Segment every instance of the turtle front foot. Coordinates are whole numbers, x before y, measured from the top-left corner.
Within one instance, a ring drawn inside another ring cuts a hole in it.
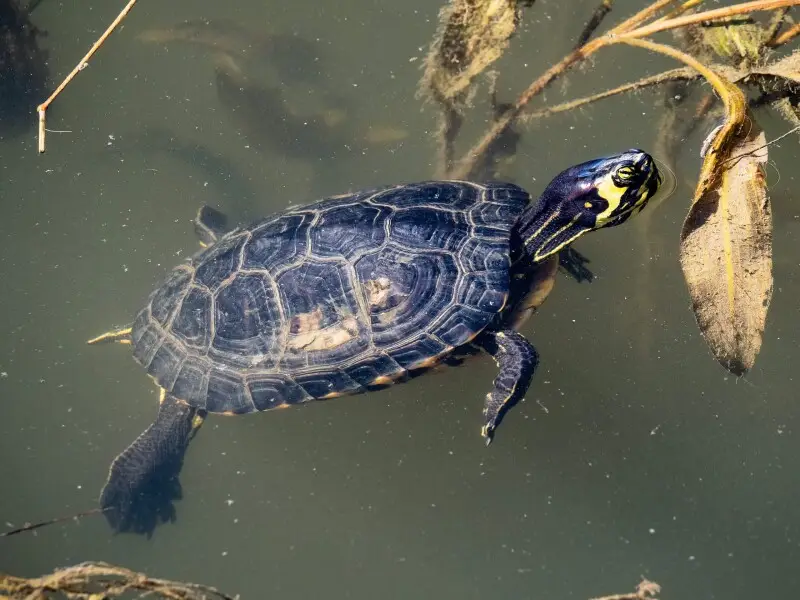
[[[499,373],[495,379],[492,391],[486,396],[484,408],[485,421],[481,431],[487,446],[491,443],[495,431],[506,412],[524,396],[528,388],[538,362],[538,355],[535,349],[525,337],[513,330],[485,331],[473,342],[493,357],[499,367]]]
[[[101,493],[100,504],[108,523],[117,532],[128,532],[146,535],[150,537],[159,524],[174,521],[176,514],[174,502],[182,497],[181,485],[178,478],[186,451],[193,434],[200,425],[198,410],[167,395],[162,401],[156,421],[113,461],[107,481]]]

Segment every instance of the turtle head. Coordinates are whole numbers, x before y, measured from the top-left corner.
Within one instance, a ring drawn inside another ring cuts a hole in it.
[[[519,232],[529,256],[537,263],[564,248],[586,232],[621,224],[642,210],[650,199],[654,196],[661,182],[661,178],[653,158],[643,151],[635,149],[611,156],[586,162],[567,169],[558,175],[547,187],[538,200],[521,219]]]

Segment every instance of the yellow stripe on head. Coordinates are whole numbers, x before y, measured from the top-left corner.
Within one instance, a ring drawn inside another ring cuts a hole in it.
[[[608,203],[608,207],[596,216],[596,228],[600,227],[613,216],[616,217],[615,211],[617,211],[622,201],[623,196],[628,188],[618,186],[613,182],[613,178],[609,173],[596,187],[597,194]]]

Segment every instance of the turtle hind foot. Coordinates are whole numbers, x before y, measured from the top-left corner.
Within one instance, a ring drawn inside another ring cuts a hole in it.
[[[113,461],[107,481],[101,493],[100,505],[109,524],[117,533],[128,532],[151,536],[158,525],[175,520],[176,514],[174,503],[182,497],[181,485],[178,478],[188,446],[202,419],[201,411],[175,399],[171,396],[162,394],[163,398],[156,421]]]

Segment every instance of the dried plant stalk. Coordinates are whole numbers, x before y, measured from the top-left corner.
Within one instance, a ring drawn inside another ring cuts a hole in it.
[[[88,61],[111,34],[132,8],[137,0],[130,0],[124,8],[101,36],[51,95],[41,104],[37,108],[39,129],[38,130],[39,139],[38,146],[39,153],[45,153],[45,133],[46,111],[49,106],[78,73],[88,65]]]
[[[145,574],[102,562],[86,562],[62,569],[41,577],[29,579],[7,575],[0,573],[0,598],[27,598],[39,600],[45,600],[49,598],[68,598],[76,600],[95,600],[119,597],[132,598],[158,597],[170,599],[195,600],[234,600],[234,598],[211,587],[197,584],[150,578]],[[138,596],[130,595],[138,592]]]
[[[658,0],[611,30],[606,34],[589,42],[566,56],[546,71],[527,88],[519,97],[515,105],[493,124],[486,133],[464,156],[451,174],[455,178],[471,178],[477,164],[482,164],[496,137],[503,134],[520,115],[527,104],[544,90],[557,78],[604,47],[638,38],[642,38],[658,32],[675,29],[713,19],[721,19],[737,15],[758,11],[768,11],[798,4],[798,0],[756,0],[727,7],[669,19],[660,19],[648,24],[643,24],[671,4],[671,0]]]

